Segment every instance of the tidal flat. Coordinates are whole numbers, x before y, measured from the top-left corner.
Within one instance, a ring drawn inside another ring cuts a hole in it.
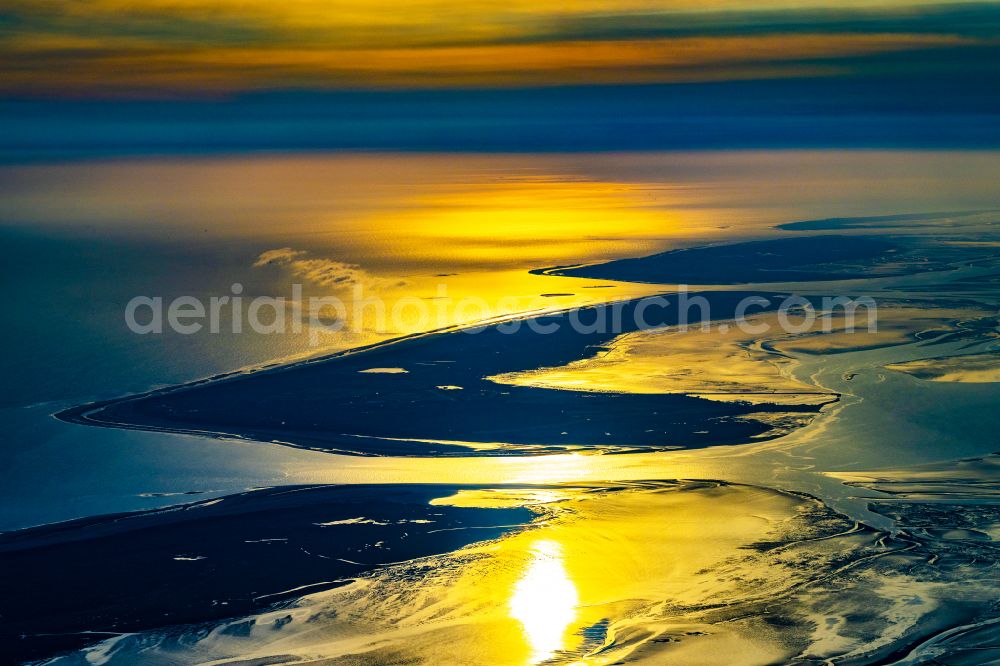
[[[60,426],[95,437],[152,437],[179,450],[268,450],[285,456],[279,479],[262,488],[220,493],[214,485],[152,487],[143,493],[156,508],[104,514],[0,534],[5,640],[25,659],[58,664],[681,663],[787,664],[974,664],[995,662],[997,575],[996,453],[1000,419],[992,370],[998,343],[996,213],[978,211],[805,219],[775,230],[774,225],[687,242],[685,252],[746,265],[741,272],[687,289],[712,304],[708,330],[679,330],[676,253],[622,247],[577,269],[603,271],[599,278],[522,272],[547,303],[543,311],[515,311],[494,322],[460,321],[443,331],[401,331],[288,363],[257,364],[218,376],[52,404]],[[566,325],[554,336],[499,332],[507,322],[590,322],[620,303],[626,313],[661,295],[666,300],[649,330],[576,331]],[[798,323],[811,309],[820,329],[784,330],[773,307],[756,307],[749,321],[768,330],[741,331],[735,309],[746,295],[765,297],[775,305],[793,294],[802,299],[790,317]],[[842,312],[824,309],[825,297],[872,297],[879,306],[850,331]],[[611,276],[626,258],[642,274]],[[557,252],[549,263],[529,256],[530,269],[565,261]],[[851,251],[826,251],[840,241]]]

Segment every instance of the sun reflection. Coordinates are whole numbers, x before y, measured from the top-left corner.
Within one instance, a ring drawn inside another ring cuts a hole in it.
[[[560,544],[551,540],[540,540],[533,544],[530,551],[532,559],[523,575],[515,584],[509,604],[509,615],[521,623],[525,637],[531,649],[529,663],[536,664],[547,660],[564,647],[563,638],[566,630],[576,617],[578,601],[578,592],[565,567]]]

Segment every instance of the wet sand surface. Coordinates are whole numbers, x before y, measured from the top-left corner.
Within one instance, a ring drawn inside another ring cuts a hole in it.
[[[0,609],[6,658],[19,660],[46,656],[56,650],[90,643],[104,635],[138,631],[168,624],[202,622],[253,612],[306,593],[344,585],[362,573],[391,563],[451,550],[479,540],[493,538],[534,518],[529,509],[514,507],[486,511],[450,506],[431,507],[429,501],[457,490],[449,486],[354,486],[288,486],[188,504],[169,509],[98,517],[0,535],[0,560],[5,571],[0,582]]]
[[[758,664],[989,663],[997,660],[997,475],[998,391],[990,379],[997,348],[997,254],[992,216],[961,214],[947,237],[929,237],[950,214],[801,222],[799,229],[877,230],[891,223],[893,240],[876,251],[793,265],[795,280],[739,288],[768,295],[800,294],[832,323],[824,334],[775,332],[681,344],[673,367],[656,337],[669,341],[674,320],[663,316],[655,332],[554,336],[555,344],[520,334],[446,332],[330,359],[70,410],[61,417],[96,425],[198,432],[345,453],[310,471],[318,484],[371,478],[407,485],[350,491],[331,488],[265,491],[172,511],[96,519],[2,536],[2,558],[14,564],[45,554],[52,588],[73,589],[90,563],[81,545],[92,539],[142,571],[154,570],[171,593],[164,608],[183,598],[188,614],[170,621],[151,605],[128,621],[98,614],[86,600],[124,594],[134,587],[110,557],[99,589],[85,591],[58,614],[48,612],[36,581],[6,573],[5,618],[24,614],[25,644],[37,657],[88,644],[53,661],[60,664],[496,663],[524,664],[713,663]],[[823,296],[876,296],[883,329],[861,334],[848,333],[836,313],[821,311]],[[235,577],[198,590],[178,567],[209,567],[222,558]],[[309,551],[366,564],[333,563],[297,553],[275,565],[270,537],[294,540]],[[711,292],[714,325],[731,321],[737,293],[724,289]],[[683,371],[723,362],[736,353],[746,365],[734,374]],[[136,553],[124,546],[139,532],[164,535]],[[359,559],[379,542],[404,556]],[[275,518],[273,537],[261,531],[256,507]],[[288,590],[314,584],[339,586],[299,596]],[[408,417],[390,424],[377,416],[387,408]],[[200,512],[212,512],[221,529],[208,529]],[[209,600],[239,605],[235,611],[205,605]],[[646,377],[647,394],[625,380]],[[422,519],[450,521],[444,533]],[[366,530],[359,538],[335,536],[343,531]],[[744,243],[743,250],[759,255],[763,247]],[[257,580],[239,572],[268,570]],[[477,487],[441,487],[442,480]]]
[[[982,641],[993,621],[989,612],[997,594],[994,545],[969,526],[997,525],[998,514],[970,508],[961,517],[940,506],[881,501],[875,510],[896,518],[905,513],[936,524],[937,528],[881,531],[853,521],[805,495],[715,482],[691,481],[524,488],[456,489],[431,501],[432,509],[479,507],[483,512],[529,508],[537,517],[532,524],[503,538],[482,541],[454,552],[383,567],[344,586],[236,620],[118,637],[89,652],[89,659],[125,663],[141,654],[142,663],[490,663],[658,663],[715,664],[724,648],[728,663],[824,663],[834,654],[844,663],[904,663],[913,654],[936,654],[946,663],[982,663],[996,656]],[[53,663],[78,663],[74,656]]]

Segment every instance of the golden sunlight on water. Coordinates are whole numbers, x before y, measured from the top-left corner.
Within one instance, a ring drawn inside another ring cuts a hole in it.
[[[489,378],[498,383],[569,390],[664,394],[679,393],[715,400],[800,404],[821,404],[830,400],[831,394],[789,376],[790,357],[775,355],[755,342],[762,335],[758,326],[765,326],[774,337],[780,337],[780,325],[775,315],[760,315],[744,322],[732,321],[714,329],[668,327],[627,333],[604,345],[602,353],[558,367],[548,367],[502,374]]]
[[[261,614],[247,631],[214,631],[193,639],[206,662],[225,663],[224,657],[237,654],[244,660],[296,657],[308,662],[322,657],[338,663],[477,664],[532,666],[543,663],[608,666],[626,659],[634,663],[663,663],[661,650],[669,648],[670,663],[692,666],[714,663],[720,653],[741,664],[787,663],[789,655],[777,630],[745,627],[741,622],[709,624],[705,613],[737,603],[766,602],[813,572],[809,567],[764,562],[751,544],[776,537],[813,503],[805,498],[756,488],[700,482],[641,482],[573,487],[465,489],[430,502],[433,506],[530,507],[538,517],[527,528],[469,546],[453,553],[390,566],[342,587],[306,597],[293,604]],[[821,540],[809,547],[822,551],[835,544]]]
[[[202,624],[162,638],[122,633],[105,654],[144,655],[129,663],[174,659],[177,645],[195,646],[200,663],[327,663],[538,665],[544,663],[607,666],[623,662],[700,666],[720,660],[737,664],[798,663],[803,640],[830,654],[871,639],[842,620],[870,615],[885,625],[914,626],[929,604],[919,591],[897,607],[899,580],[853,578],[868,589],[827,607],[825,593],[844,581],[832,577],[881,546],[882,536],[843,517],[859,515],[885,531],[893,526],[890,517],[874,515],[868,491],[819,473],[844,468],[876,470],[904,454],[945,449],[946,431],[889,417],[907,397],[938,420],[972,420],[960,409],[935,409],[943,383],[964,382],[963,395],[977,397],[975,382],[996,381],[995,349],[954,359],[924,358],[928,344],[909,345],[916,335],[982,315],[949,299],[947,309],[880,305],[878,334],[833,333],[768,341],[735,329],[713,335],[666,330],[620,336],[592,359],[494,376],[497,382],[574,390],[697,394],[730,400],[784,393],[824,402],[834,390],[843,397],[810,427],[755,446],[725,446],[623,456],[570,453],[540,457],[456,458],[360,458],[290,450],[279,471],[285,483],[428,483],[497,484],[495,488],[465,488],[430,502],[432,507],[528,507],[524,520],[498,539],[484,539],[442,555],[397,562],[391,548],[385,558],[394,562],[344,584],[206,632]],[[288,237],[246,232],[235,264],[257,277],[264,294],[310,278],[317,293],[344,288],[328,277],[347,273],[404,315],[380,323],[370,313],[358,338],[338,337],[327,344],[344,346],[486,317],[562,308],[669,288],[527,274],[527,268],[559,261],[595,261],[604,255],[661,249],[707,232],[696,224],[705,212],[668,214],[642,201],[642,177],[614,184],[553,169],[553,177],[514,178],[501,186],[497,174],[466,181],[401,187],[376,210],[354,210],[341,226],[321,216],[330,202],[304,201],[299,213],[281,212],[301,225]],[[917,277],[904,276],[879,286],[886,295],[913,294]],[[247,453],[269,445],[245,440],[205,443]],[[441,305],[443,321],[421,319],[417,301]],[[760,231],[760,219],[752,216],[726,239]],[[501,309],[492,312],[456,307],[467,296]],[[365,542],[359,560],[382,550],[384,540]],[[253,260],[268,249],[286,259],[261,265]],[[306,241],[302,232],[312,223],[326,230]],[[402,375],[405,368],[377,365],[369,370]],[[836,516],[810,496],[822,497],[834,509],[853,509]],[[811,584],[819,605],[796,593]],[[973,294],[967,287],[993,283],[963,282],[962,303]],[[919,378],[929,379],[911,394],[901,390]],[[788,603],[796,615],[772,610]],[[567,240],[579,227],[582,240]]]
[[[662,184],[597,181],[567,173],[552,172],[530,175],[514,170],[489,174],[465,182],[437,184],[406,200],[405,209],[374,215],[365,222],[388,231],[395,250],[411,261],[425,261],[456,266],[540,266],[641,253],[669,241],[710,234],[718,227],[711,217],[698,210],[673,210],[691,202],[691,195]]]
[[[702,572],[732,558],[745,545],[776,527],[794,513],[797,499],[752,488],[697,483],[677,484],[639,483],[612,486],[466,490],[432,501],[434,505],[493,507],[532,506],[545,517],[535,528],[506,537],[498,542],[472,546],[468,551],[482,558],[452,579],[432,581],[435,590],[450,599],[444,606],[478,607],[484,614],[475,625],[479,641],[490,636],[490,663],[518,664],[559,663],[610,664],[662,632],[703,631],[701,624],[675,618],[671,623],[655,618],[666,606],[681,606],[734,594],[733,581],[702,576]],[[677,663],[703,663],[705,645],[688,640],[681,651],[690,654]],[[725,640],[745,654],[772,649],[729,636]],[[505,609],[513,624],[490,608]],[[475,634],[461,640],[476,641]],[[616,649],[600,650],[615,643]]]
[[[588,177],[556,164],[543,169],[511,164],[488,170],[480,169],[415,186],[405,182],[385,191],[383,204],[374,210],[360,209],[344,220],[326,211],[305,212],[294,224],[311,229],[307,240],[294,247],[266,249],[257,263],[261,276],[276,281],[280,290],[289,282],[303,282],[308,295],[334,295],[350,306],[337,316],[348,323],[347,332],[318,333],[324,347],[361,345],[390,337],[526,313],[535,313],[649,294],[663,287],[533,274],[528,269],[641,254],[720,234],[714,216],[692,205],[692,196],[669,185],[647,182],[615,182]],[[274,255],[282,258],[273,262],[262,258]]]
[[[562,557],[561,545],[553,540],[541,539],[530,547],[532,559],[522,577],[515,585],[509,606],[511,616],[522,624],[526,639],[532,651],[529,663],[541,663],[553,657],[564,645],[564,634],[576,616],[576,606],[579,600],[576,587],[568,575]]]
[[[678,247],[770,235],[772,224],[829,215],[897,213],[906,200],[905,210],[944,210],[982,205],[996,159],[983,155],[882,153],[832,155],[828,153],[741,153],[664,153],[580,155],[372,155],[266,156],[247,158],[145,159],[0,168],[0,191],[11,218],[40,221],[55,228],[82,229],[168,247],[182,259],[202,253],[221,266],[180,284],[145,271],[131,292],[218,294],[241,282],[247,295],[289,296],[291,283],[303,283],[303,298],[334,296],[347,303],[346,328],[334,333],[309,324],[303,332],[272,336],[241,336],[238,353],[248,365],[264,359],[287,359],[368,344],[401,335],[503,315],[565,308],[646,294],[667,287],[529,274],[529,269],[639,256]],[[372,309],[355,313],[355,288],[382,301],[387,315],[380,319]],[[955,184],[944,193],[931,186],[944,170],[956,173]],[[262,255],[284,250],[281,261],[260,262]],[[868,187],[873,177],[880,178],[881,188]],[[833,195],[841,204],[830,209]]]

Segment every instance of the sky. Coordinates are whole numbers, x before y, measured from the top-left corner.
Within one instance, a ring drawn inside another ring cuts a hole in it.
[[[40,124],[51,113],[50,130],[131,146],[198,144],[198,131],[214,137],[221,120],[254,116],[260,147],[296,146],[303,122],[310,123],[317,146],[416,149],[467,145],[441,139],[441,122],[455,133],[472,126],[481,148],[532,140],[528,135],[512,137],[507,124],[545,120],[534,132],[546,139],[561,120],[581,118],[579,109],[596,103],[604,119],[667,120],[686,105],[730,115],[743,124],[737,132],[725,118],[694,129],[723,145],[774,142],[774,130],[747,122],[748,117],[776,120],[789,114],[814,124],[810,141],[897,142],[994,143],[1000,64],[1000,2],[914,2],[906,0],[706,0],[503,0],[382,0],[375,2],[332,0],[0,0],[0,119],[12,122],[15,136],[0,137],[0,156],[7,157],[47,141]],[[620,127],[601,140],[599,118],[585,109],[581,147],[615,144]],[[853,113],[858,130],[846,133],[829,119],[830,110]],[[881,119],[919,116],[945,132],[920,131],[920,122],[872,122],[872,108]],[[356,114],[386,127],[350,128],[335,116]],[[684,144],[682,127],[670,119],[670,140],[656,139],[651,145]],[[108,116],[121,126],[115,132],[99,125]],[[87,131],[72,127],[91,114]],[[219,140],[246,143],[250,135]],[[164,109],[178,120],[164,123]]]

